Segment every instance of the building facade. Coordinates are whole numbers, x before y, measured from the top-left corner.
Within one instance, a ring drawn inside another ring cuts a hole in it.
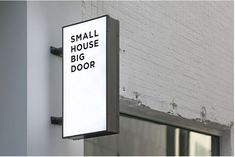
[[[0,55],[0,69],[1,73],[0,80],[0,122],[1,126],[0,133],[0,155],[84,155],[88,154],[93,155],[91,150],[100,145],[98,140],[91,142],[82,140],[74,141],[61,138],[61,126],[50,125],[50,116],[62,116],[61,98],[62,88],[62,59],[49,53],[50,46],[62,47],[62,26],[74,23],[107,14],[120,21],[120,100],[125,106],[125,100],[140,106],[172,116],[181,117],[187,120],[196,120],[204,124],[205,129],[213,123],[215,129],[220,128],[220,155],[233,155],[233,140],[234,106],[233,89],[234,85],[233,74],[234,55],[233,42],[234,27],[233,22],[233,1],[192,2],[188,1],[176,2],[152,1],[145,2],[137,1],[105,2],[107,1],[37,2],[30,1],[28,2],[0,2],[0,20],[1,28],[0,47],[1,51]],[[153,141],[147,136],[151,127],[157,127],[150,132],[152,137],[162,137],[155,132],[165,132],[163,128],[142,122],[133,122],[122,115],[120,123],[122,129],[127,124],[133,124],[132,129],[142,126],[148,128],[144,132],[136,133],[147,137],[146,143],[149,152],[155,148],[159,148],[155,155],[167,155],[158,145],[159,141]],[[112,148],[105,148],[106,154],[117,155],[121,154],[113,154]],[[124,152],[121,155],[129,154]],[[110,142],[108,138],[106,144]]]

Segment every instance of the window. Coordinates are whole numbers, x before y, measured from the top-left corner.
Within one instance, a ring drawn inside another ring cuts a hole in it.
[[[204,156],[219,155],[219,137],[217,136],[208,135],[192,131],[186,129],[182,129],[170,126],[167,126],[167,155],[174,156]]]
[[[146,120],[136,118],[129,116],[122,115],[120,118],[120,133],[115,135],[106,136],[87,139],[84,140],[84,151],[85,155],[101,155],[99,156],[108,155],[123,155],[121,156],[130,155],[152,155],[156,156],[159,155],[164,156],[169,155],[173,156],[186,155],[186,156],[190,155],[194,156],[201,155],[199,156],[208,155],[219,155],[219,137],[215,136],[199,133],[185,129],[183,129],[153,122]]]

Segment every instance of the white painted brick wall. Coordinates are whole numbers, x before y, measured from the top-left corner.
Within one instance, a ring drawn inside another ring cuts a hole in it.
[[[94,2],[83,2],[81,11],[83,20],[104,14],[108,14],[120,21],[120,95],[130,98],[135,98],[134,92],[139,92],[142,103],[155,109],[166,112],[169,111],[169,105],[173,98],[178,105],[178,113],[187,118],[199,118],[201,106],[205,106],[207,110],[207,118],[212,121],[228,124],[233,120],[233,50],[233,2],[212,2],[163,2],[157,1],[153,2]]]

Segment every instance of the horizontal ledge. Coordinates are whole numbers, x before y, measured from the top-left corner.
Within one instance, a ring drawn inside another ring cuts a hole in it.
[[[225,131],[229,129],[229,126],[228,126],[213,122],[207,120],[205,123],[201,122],[196,119],[189,119],[182,117],[177,116],[167,113],[151,109],[151,108],[144,106],[140,106],[136,100],[131,99],[123,97],[121,97],[120,100],[120,113],[121,115],[135,118],[160,124],[173,126],[176,127],[190,130],[210,135],[222,136],[224,132]]]
[[[151,109],[151,108],[143,106],[139,106],[137,101],[135,100],[123,97],[120,97],[120,115],[130,117],[147,121],[160,124],[173,126],[176,127],[190,130],[210,135],[222,136],[224,132],[225,131],[229,129],[229,127],[228,126],[213,122],[209,121],[206,121],[206,123],[201,122],[195,119],[189,119],[182,117],[177,116],[167,113]],[[52,117],[54,116],[50,117],[51,123],[51,124],[58,125],[62,125],[63,121],[62,117]]]

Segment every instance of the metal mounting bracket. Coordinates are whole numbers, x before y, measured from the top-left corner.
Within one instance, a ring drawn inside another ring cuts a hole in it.
[[[58,48],[51,46],[50,47],[50,53],[57,56],[62,57],[63,56],[63,52],[62,48]],[[57,117],[51,116],[50,119],[51,124],[56,125],[62,125],[63,121],[62,117]]]
[[[63,121],[63,118],[61,117],[55,117],[51,116],[50,118],[51,124],[58,125],[62,125]]]
[[[51,46],[50,47],[50,53],[57,56],[62,57],[63,55],[63,49],[62,48],[58,48]]]

